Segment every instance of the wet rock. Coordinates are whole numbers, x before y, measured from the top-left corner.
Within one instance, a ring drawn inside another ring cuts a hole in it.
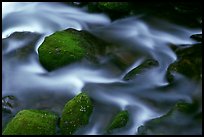
[[[175,50],[176,55],[177,53],[178,59],[178,60],[170,65],[167,70],[167,79],[170,83],[174,81],[174,78],[172,72],[175,72],[180,73],[193,80],[201,80],[202,78],[202,45],[200,44],[196,44],[189,47],[179,48]]]
[[[126,74],[123,79],[126,80],[130,80],[135,78],[137,74],[139,74],[145,71],[154,67],[157,67],[159,65],[158,61],[157,61],[153,59],[148,59],[146,60],[141,64]]]
[[[2,112],[11,113],[13,106],[15,105],[14,102],[16,102],[16,98],[14,96],[10,95],[2,97]]]
[[[166,20],[170,22],[189,27],[193,27],[198,28],[196,27],[201,27],[200,23],[198,20],[201,16],[202,18],[202,7],[200,2],[180,2],[172,1],[166,2],[168,1],[162,2],[157,2],[157,4],[155,4],[155,2],[151,1],[153,2],[137,2],[131,3],[133,9],[132,11],[133,15],[137,15],[141,14],[149,16],[156,17],[161,19]]]
[[[141,56],[140,53],[136,53],[136,52],[129,50],[120,48],[122,49],[118,50],[114,50],[113,48],[111,49],[112,51],[108,53],[106,57],[110,58],[109,59],[109,62],[113,64],[119,69],[122,71],[126,71],[124,70],[127,69],[130,65],[134,63],[136,59],[137,59]],[[119,47],[117,48],[119,49]]]
[[[110,132],[115,129],[125,127],[129,119],[129,114],[127,110],[125,110],[120,112],[113,118],[112,122],[108,125],[107,131]]]
[[[3,135],[54,135],[56,131],[55,132],[56,128],[57,116],[54,114],[53,114],[50,112],[38,110],[22,110],[8,123],[4,131],[3,130]]]
[[[66,103],[66,104],[62,113],[62,118],[61,116],[60,124],[61,134],[64,135],[69,135],[73,134],[76,130],[83,126],[87,125],[89,121],[89,119],[93,110],[93,106],[91,101],[87,94],[85,93],[81,93],[75,97]]]
[[[202,133],[202,117],[200,117],[200,113],[202,113],[198,108],[198,104],[194,103],[190,104],[191,103],[179,102],[171,109],[171,110],[164,115],[158,118],[153,119],[148,121],[143,125],[138,128],[138,134],[141,135],[180,135],[187,134],[185,135],[195,134],[193,135],[197,134],[197,135]]]
[[[11,95],[5,95],[7,96],[3,96],[2,99],[2,133],[3,131],[3,130],[11,119],[15,116],[15,110],[19,105],[19,101],[15,96]]]
[[[195,34],[190,37],[191,38],[199,42],[202,42],[202,34]]]
[[[89,11],[94,12],[103,12],[107,13],[110,17],[110,18],[114,20],[115,19],[120,18],[126,16],[128,16],[131,10],[130,8],[130,4],[127,2],[92,2],[88,4],[88,7]]]
[[[124,17],[131,16],[143,15],[163,19],[176,24],[183,25],[190,27],[201,28],[202,26],[199,20],[202,16],[202,3],[198,2],[179,2],[171,1],[167,2],[167,1],[156,2],[156,5],[154,1],[147,2],[138,1],[136,2],[89,2],[88,7],[89,11],[94,12],[104,12],[110,16],[112,20],[113,20]]]
[[[113,11],[124,12],[128,11],[129,5],[129,3],[127,2],[99,2],[98,5],[99,8],[103,10],[109,10]]]
[[[49,71],[59,68],[74,62],[79,61],[85,58],[89,59],[90,61],[97,62],[97,58],[104,50],[106,45],[104,41],[100,40],[86,31],[78,31],[74,29],[68,29],[63,31],[59,31],[45,38],[44,42],[41,44],[38,50],[39,54],[39,59],[42,65]]]
[[[40,39],[41,35],[37,33],[27,32],[13,32],[9,37],[2,39],[2,48],[3,54],[5,57],[6,58],[10,58],[14,57],[14,58],[27,61],[28,59],[29,61],[29,56],[32,54],[36,54],[35,51],[35,46],[38,40]]]

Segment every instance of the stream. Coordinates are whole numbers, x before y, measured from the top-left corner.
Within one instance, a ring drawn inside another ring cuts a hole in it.
[[[105,134],[105,129],[113,116],[120,110],[128,110],[130,117],[126,127],[115,131],[111,134],[125,135],[133,135],[137,134],[138,127],[142,125],[148,120],[159,117],[165,114],[179,101],[192,102],[193,98],[201,98],[202,92],[202,84],[191,80],[180,74],[175,74],[175,84],[170,86],[166,78],[167,69],[170,64],[177,60],[177,56],[169,45],[181,46],[187,44],[195,44],[196,42],[189,37],[194,34],[202,33],[202,29],[189,28],[181,26],[162,20],[156,18],[143,15],[133,16],[112,21],[105,13],[89,13],[87,7],[74,7],[63,3],[45,2],[3,2],[2,7],[2,97],[7,96],[13,96],[16,98],[12,103],[11,113],[3,113],[2,118],[2,125],[4,129],[7,122],[18,112],[23,109],[39,109],[52,111],[60,115],[66,102],[81,92],[86,92],[93,101],[94,109],[89,124],[84,127],[79,129],[75,134],[80,135],[101,135]],[[118,45],[118,49],[115,48],[116,54],[122,55],[124,62],[130,62],[128,67],[121,69],[111,61],[111,56],[102,57],[99,64],[91,63],[85,59],[56,70],[49,72],[43,68],[38,59],[38,49],[45,37],[57,31],[68,29],[73,28],[77,30],[85,30],[98,37],[106,41]],[[150,69],[139,75],[132,80],[126,81],[122,80],[124,76],[143,61],[149,58],[153,58],[159,62],[159,66]],[[198,130],[192,128],[186,129],[188,134],[202,134],[199,126]],[[132,55],[131,51],[138,54]]]

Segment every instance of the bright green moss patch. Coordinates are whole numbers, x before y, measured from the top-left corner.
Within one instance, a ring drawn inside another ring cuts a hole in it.
[[[59,31],[45,38],[44,42],[42,44],[39,48],[38,50],[39,52],[39,57],[40,61],[44,67],[48,70],[52,70],[60,67],[73,62],[82,59],[85,55],[85,51],[81,46],[82,43],[84,42],[79,39],[81,38],[76,36],[78,35],[74,35],[71,31]]]
[[[60,127],[62,135],[70,135],[74,133],[77,129],[87,124],[88,124],[89,120],[89,116],[90,117],[93,110],[93,106],[91,101],[89,97],[88,97],[86,93],[81,93],[75,97],[71,100],[67,102],[62,113],[62,116],[60,122]]]
[[[55,134],[57,118],[58,118],[57,116],[51,113],[46,111],[36,110],[22,110],[8,123],[4,131],[3,130],[3,135],[53,135]]]
[[[59,68],[74,62],[79,61],[84,58],[86,58],[92,61],[96,60],[95,56],[98,52],[102,52],[101,48],[105,49],[105,45],[106,46],[102,40],[100,40],[86,31],[78,31],[74,29],[67,29],[67,30],[55,32],[55,33],[45,38],[44,42],[41,44],[38,50],[39,54],[39,58],[40,62],[43,66],[45,68],[49,71]]]
[[[115,129],[125,127],[127,123],[129,118],[129,114],[127,110],[123,111],[122,111],[117,114],[113,119],[111,123],[109,125],[107,129],[108,133],[109,132]]]

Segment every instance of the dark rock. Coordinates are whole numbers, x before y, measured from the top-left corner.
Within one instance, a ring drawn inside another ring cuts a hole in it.
[[[170,83],[174,81],[174,80],[173,76],[171,72],[175,72],[180,73],[191,79],[196,80],[201,80],[202,78],[202,45],[200,44],[196,44],[194,45],[190,46],[192,47],[179,48],[175,51],[178,57],[178,60],[170,65],[167,70],[167,79]]]
[[[10,95],[2,97],[2,111],[9,113],[11,113],[13,107],[17,104],[14,103],[18,101],[17,100],[14,96]]]
[[[190,37],[191,38],[199,42],[202,42],[202,34],[195,34]]]
[[[88,4],[88,8],[90,12],[102,12],[107,13],[110,17],[110,18],[114,20],[120,18],[127,16],[129,16],[130,10],[131,12],[130,5],[128,2],[92,2]]]

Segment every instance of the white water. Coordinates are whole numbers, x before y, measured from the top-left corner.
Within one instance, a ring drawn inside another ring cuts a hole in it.
[[[14,95],[23,103],[13,110],[14,112],[26,108],[41,108],[44,104],[46,109],[60,113],[67,100],[70,99],[82,91],[88,93],[90,97],[94,100],[95,106],[89,125],[79,130],[76,134],[104,134],[106,126],[116,112],[127,109],[130,114],[130,121],[127,127],[114,133],[115,134],[127,134],[132,135],[136,134],[137,128],[148,120],[162,115],[169,110],[169,108],[179,100],[192,101],[192,90],[198,86],[181,75],[176,76],[178,83],[175,87],[163,92],[158,87],[168,85],[165,77],[167,66],[177,59],[174,52],[170,49],[169,44],[190,44],[195,43],[188,37],[195,33],[201,32],[201,30],[194,30],[171,24],[167,22],[143,16],[133,17],[123,19],[113,22],[104,14],[94,14],[88,13],[86,8],[75,8],[60,3],[22,2],[8,3],[2,2],[2,25],[3,53],[2,72],[3,76],[2,91],[2,95]],[[57,31],[66,29],[69,28],[74,28],[78,30],[86,30],[95,35],[107,41],[117,44],[123,48],[142,53],[126,70],[121,71],[111,63],[107,61],[100,65],[88,64],[85,60],[64,67],[49,73],[41,66],[38,60],[38,56],[37,49],[42,42],[45,36],[49,35]],[[132,69],[141,64],[141,62],[149,56],[155,59],[159,62],[159,67],[151,69],[138,76],[133,81],[123,81],[122,78]],[[16,36],[10,37],[13,32],[25,32],[23,31],[31,32],[19,39]],[[30,45],[29,53],[21,59],[17,50],[21,51]],[[108,63],[112,64],[108,67]]]

